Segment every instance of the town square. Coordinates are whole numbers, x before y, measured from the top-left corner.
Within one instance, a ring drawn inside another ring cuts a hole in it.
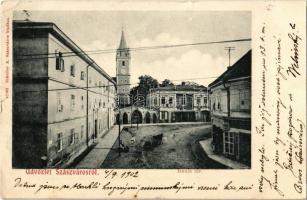
[[[243,11],[229,12],[218,11],[165,13],[152,11],[147,13],[135,11],[125,12],[117,11],[82,13],[70,11],[73,21],[68,22],[61,11],[52,11],[44,12],[23,10],[15,12],[13,24],[13,153],[12,162],[14,168],[56,168],[103,169],[112,168],[131,169],[251,169],[251,96],[252,92],[251,59],[251,13]]]

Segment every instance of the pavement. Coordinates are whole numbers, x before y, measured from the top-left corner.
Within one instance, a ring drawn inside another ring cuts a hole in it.
[[[75,168],[82,169],[94,169],[99,168],[106,158],[113,145],[117,139],[118,138],[119,126],[115,125],[109,129],[103,136],[97,139],[97,145],[79,162],[75,167]]]
[[[222,155],[216,154],[213,151],[211,146],[212,138],[208,138],[210,139],[203,140],[199,142],[201,146],[209,158],[226,166],[233,169],[249,169],[250,167],[241,163],[238,162],[227,158]]]

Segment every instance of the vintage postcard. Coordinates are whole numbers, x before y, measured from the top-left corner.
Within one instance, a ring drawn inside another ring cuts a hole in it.
[[[306,1],[107,1],[25,1],[3,1],[1,7],[1,60],[0,81],[1,91],[0,198],[7,198],[130,199],[306,199]]]

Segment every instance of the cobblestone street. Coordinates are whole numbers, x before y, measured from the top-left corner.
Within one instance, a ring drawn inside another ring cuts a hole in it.
[[[119,156],[118,147],[118,141],[116,141],[106,159],[100,168],[145,168],[149,169],[154,168],[162,169],[195,168],[203,169],[206,168],[223,168],[225,167],[209,159],[204,153],[200,146],[198,141],[210,137],[210,126],[201,124],[188,124],[180,125],[177,124],[173,125],[142,126],[138,129],[135,127],[122,131],[121,140],[123,144],[129,147],[129,152],[121,152]],[[157,135],[163,133],[162,144],[153,147],[149,149],[144,149],[144,143],[151,140],[152,136]]]

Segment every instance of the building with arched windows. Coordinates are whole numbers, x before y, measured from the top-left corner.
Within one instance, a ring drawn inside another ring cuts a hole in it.
[[[159,116],[159,122],[187,122],[204,121],[202,122],[210,121],[210,115],[208,101],[208,95],[207,88],[203,86],[195,85],[186,85],[184,82],[180,85],[173,85],[165,87],[153,88],[147,96],[147,104],[150,109],[158,110]]]

